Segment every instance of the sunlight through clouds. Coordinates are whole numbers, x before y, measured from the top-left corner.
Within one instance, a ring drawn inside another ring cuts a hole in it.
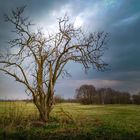
[[[79,16],[77,16],[74,23],[74,27],[77,28],[82,26],[83,25],[83,21],[81,17]]]

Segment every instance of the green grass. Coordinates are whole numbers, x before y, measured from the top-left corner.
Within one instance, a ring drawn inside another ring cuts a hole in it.
[[[55,105],[51,114],[50,122],[45,125],[41,126],[37,126],[31,125],[38,120],[38,113],[35,107],[32,103],[18,102],[0,102],[0,139],[7,139],[14,140],[18,139],[22,140],[33,140],[60,139],[67,139],[67,140],[71,139],[76,140],[74,139],[84,140],[88,139],[95,140],[140,140],[140,106],[136,105],[82,105],[74,103],[64,103]]]

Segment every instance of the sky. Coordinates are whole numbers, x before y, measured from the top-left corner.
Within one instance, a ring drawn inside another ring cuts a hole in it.
[[[5,23],[3,17],[4,14],[9,12],[16,7],[27,5],[25,12],[26,15],[30,17],[37,27],[43,27],[44,34],[50,31],[54,32],[56,28],[57,24],[57,18],[62,17],[67,14],[74,23],[75,27],[80,27],[81,25],[83,29],[91,32],[100,31],[104,31],[109,33],[108,43],[106,47],[108,48],[105,52],[103,59],[105,62],[109,64],[109,69],[104,72],[100,72],[95,69],[90,68],[86,75],[81,65],[73,63],[70,63],[66,66],[68,71],[71,73],[71,77],[62,78],[57,81],[55,88],[55,92],[65,98],[70,98],[74,97],[75,93],[75,89],[79,88],[82,84],[92,84],[97,88],[106,87],[110,87],[114,89],[124,91],[128,91],[133,94],[140,91],[140,48],[140,0],[0,0],[0,51],[3,52],[7,45],[7,41],[11,38],[12,34],[10,32],[12,28],[10,24]],[[0,72],[0,98],[11,99],[29,98],[24,91],[24,87],[16,83],[13,78],[6,76]]]

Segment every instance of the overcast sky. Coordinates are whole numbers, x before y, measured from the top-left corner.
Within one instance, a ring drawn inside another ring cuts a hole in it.
[[[25,13],[30,17],[37,27],[43,27],[44,32],[50,31],[54,31],[56,27],[57,23],[57,18],[65,15],[65,14],[69,15],[71,20],[75,21],[75,26],[81,26],[85,29],[91,32],[98,31],[104,31],[109,33],[109,40],[107,45],[108,49],[105,53],[104,59],[109,65],[110,70],[103,72],[98,72],[94,69],[89,70],[88,74],[85,74],[81,66],[73,63],[67,65],[67,69],[68,69],[72,76],[72,77],[59,80],[56,85],[55,89],[57,94],[59,94],[66,98],[73,97],[75,93],[75,89],[84,84],[93,84],[96,88],[105,87],[109,87],[120,90],[127,91],[133,93],[137,93],[140,89],[140,0],[0,0],[0,51],[2,52],[7,45],[6,42],[11,36],[10,29],[11,31],[11,26],[4,22],[3,15],[5,13],[9,13],[11,9],[13,9],[18,6],[27,5]],[[23,87],[15,83],[14,79],[6,77],[0,72],[0,98],[25,98],[27,97]]]

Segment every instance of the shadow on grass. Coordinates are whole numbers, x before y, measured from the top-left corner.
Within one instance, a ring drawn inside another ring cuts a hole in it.
[[[43,127],[32,127],[29,129],[19,128],[9,132],[6,132],[3,130],[0,131],[0,139],[3,140],[139,140],[140,138],[140,134],[138,134],[134,132],[129,132],[125,130],[121,130],[105,124],[103,124],[99,126],[95,126],[89,129],[87,128],[78,128],[73,124],[65,125],[61,126],[63,125],[56,123],[50,123]]]

